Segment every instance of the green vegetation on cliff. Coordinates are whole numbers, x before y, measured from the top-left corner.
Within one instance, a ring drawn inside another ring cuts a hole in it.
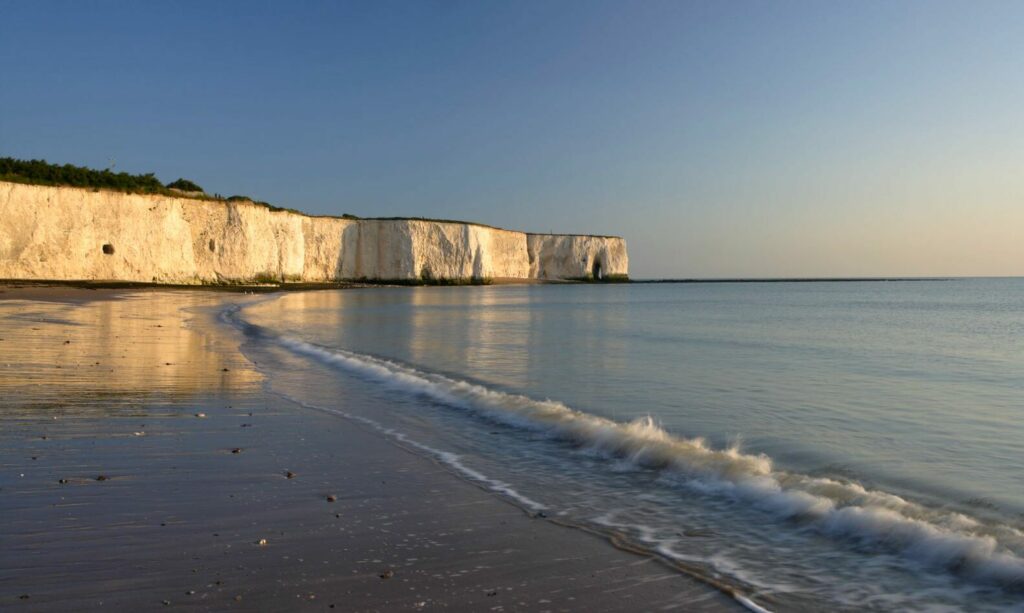
[[[195,183],[189,180],[180,177],[179,179],[171,183],[167,184],[167,188],[179,190],[186,192],[204,192],[205,190]]]
[[[199,185],[187,179],[180,178],[165,185],[152,173],[134,175],[122,172],[116,173],[109,170],[99,170],[67,164],[61,165],[49,163],[45,160],[24,160],[8,157],[0,157],[0,181],[4,181],[35,185],[62,186],[120,191],[127,193],[152,194],[208,200],[235,202],[245,201],[277,211],[287,211],[303,215],[300,211],[276,206],[244,196],[232,196],[226,199],[217,194],[207,195]],[[355,218],[344,214],[343,218]]]
[[[245,196],[237,195],[225,198],[218,194],[208,195],[199,185],[187,179],[181,178],[165,185],[158,180],[153,173],[135,175],[123,172],[115,173],[109,170],[99,170],[67,164],[61,165],[49,163],[45,160],[22,160],[10,157],[0,157],[0,181],[35,185],[76,187],[97,190],[102,189],[141,194],[152,194],[227,202],[248,202],[276,212],[284,211],[307,216],[316,217],[294,209],[277,206]],[[348,219],[360,219],[354,215],[344,214],[340,216],[322,216]]]
[[[161,193],[170,191],[151,173],[135,175],[122,172],[117,174],[109,170],[96,170],[69,164],[61,165],[51,164],[43,160],[21,160],[3,156],[0,160],[0,180],[15,182],[56,186],[71,186],[75,187],[113,189],[139,193]]]
[[[74,187],[97,190],[101,189],[142,194],[155,194],[173,197],[228,202],[249,202],[276,212],[288,212],[311,217],[329,217],[353,220],[361,219],[386,221],[395,220],[407,220],[471,225],[500,230],[501,228],[477,222],[419,217],[376,217],[362,218],[352,214],[332,215],[311,215],[295,209],[277,206],[242,195],[235,195],[225,198],[219,194],[207,195],[199,185],[187,179],[180,178],[165,185],[152,173],[134,175],[122,172],[116,173],[109,170],[99,170],[68,164],[61,165],[49,163],[45,160],[22,160],[10,157],[0,157],[0,181],[37,185]],[[611,235],[602,238],[616,238]]]
[[[152,194],[227,202],[248,202],[276,212],[288,212],[313,217],[317,217],[295,209],[277,206],[242,195],[235,195],[225,198],[217,194],[209,195],[197,184],[182,177],[164,186],[152,173],[135,175],[123,172],[115,173],[109,170],[99,170],[67,164],[61,165],[49,163],[45,160],[22,160],[10,157],[0,157],[0,181],[49,186],[65,186],[98,190],[102,189],[143,194]],[[411,218],[418,220],[469,224],[483,226],[477,223],[448,220],[436,220],[424,218]],[[332,217],[354,220],[361,218],[347,213],[339,216],[324,215],[320,217]],[[388,217],[379,219],[386,220],[409,219],[409,218]]]

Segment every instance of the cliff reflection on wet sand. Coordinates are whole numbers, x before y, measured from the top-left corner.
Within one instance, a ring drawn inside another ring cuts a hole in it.
[[[27,410],[27,418],[40,419],[40,410],[51,411],[46,417],[68,415],[77,417],[121,414],[140,410],[165,401],[186,401],[193,396],[214,392],[222,395],[252,390],[262,378],[236,352],[213,346],[224,341],[188,324],[190,318],[212,317],[208,309],[224,301],[224,296],[201,292],[176,292],[121,294],[69,289],[61,292],[55,301],[7,299],[0,293],[0,394],[5,400],[0,419],[8,420]]]

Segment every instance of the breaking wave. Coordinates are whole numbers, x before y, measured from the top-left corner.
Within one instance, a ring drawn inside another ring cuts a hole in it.
[[[737,443],[725,449],[713,449],[702,438],[681,438],[664,430],[648,416],[625,424],[575,410],[561,403],[493,390],[484,386],[414,369],[398,363],[338,349],[328,349],[285,336],[276,340],[294,352],[401,391],[426,396],[435,401],[514,427],[538,432],[612,458],[625,459],[637,466],[673,472],[688,486],[709,494],[727,496],[750,504],[776,517],[810,526],[826,536],[898,553],[915,562],[956,573],[967,578],[1024,589],[1024,533],[1010,526],[987,523],[955,511],[924,506],[890,493],[868,489],[857,483],[776,470],[769,456],[742,452]]]

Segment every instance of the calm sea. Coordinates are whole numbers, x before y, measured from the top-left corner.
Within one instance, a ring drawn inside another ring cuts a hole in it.
[[[620,534],[701,574],[729,583],[762,607],[781,610],[916,609],[1024,610],[1024,279],[966,279],[946,281],[499,286],[455,288],[402,288],[282,294],[223,317],[248,333],[244,349],[266,375],[270,388],[311,408],[344,414],[355,427],[373,428],[535,513]]]

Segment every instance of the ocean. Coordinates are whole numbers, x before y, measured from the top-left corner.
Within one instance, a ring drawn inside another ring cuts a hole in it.
[[[955,279],[922,281],[723,283],[382,288],[278,294],[248,306],[226,308],[220,319],[244,333],[243,351],[266,377],[267,389],[313,410],[336,413],[354,427],[372,430],[536,515],[607,534],[654,552],[691,574],[732,587],[750,608],[774,610],[1024,610],[1024,279]]]

